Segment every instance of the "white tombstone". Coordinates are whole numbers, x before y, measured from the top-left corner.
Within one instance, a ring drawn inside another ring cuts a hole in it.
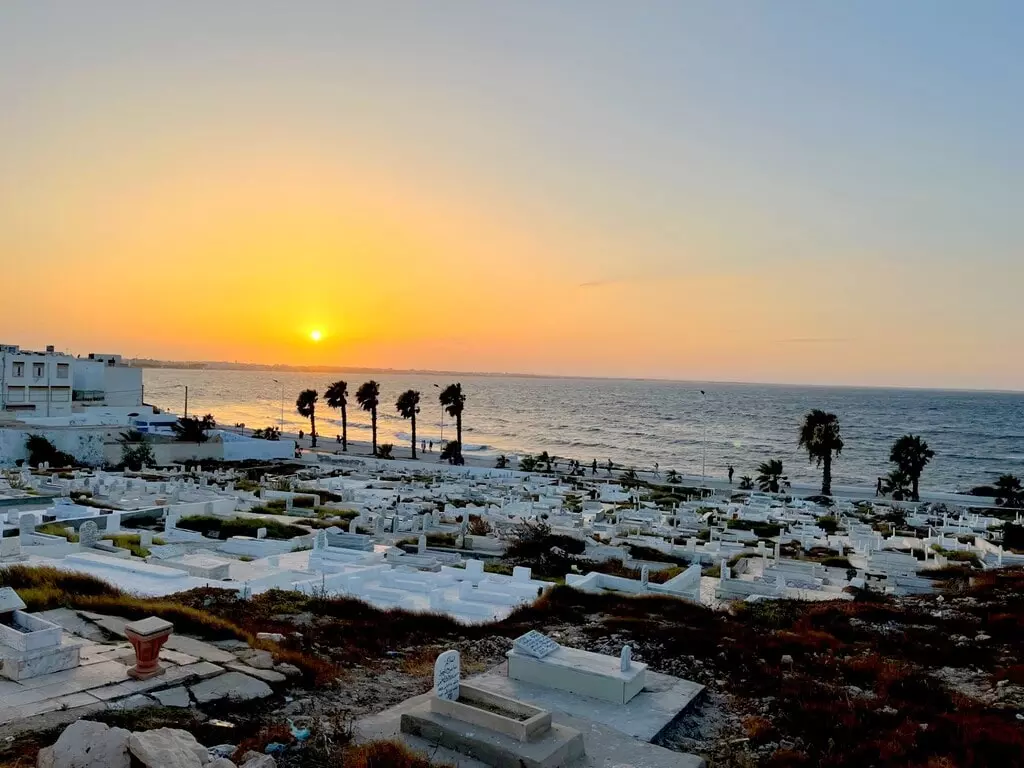
[[[353,534],[358,534],[358,526],[357,517],[350,520],[348,527],[348,533]]]
[[[79,529],[79,541],[81,548],[86,549],[94,547],[100,538],[97,524],[93,520],[88,520],[81,525]]]
[[[560,647],[558,643],[547,636],[535,630],[531,630],[513,641],[513,645],[516,650],[536,658],[544,658],[555,651]]]
[[[513,567],[512,581],[519,583],[524,583],[532,581],[532,569],[528,567],[518,566]]]
[[[417,550],[418,554],[422,554],[426,553],[427,547],[427,541],[426,536],[421,534],[418,538],[417,545]]]
[[[32,535],[35,531],[35,528],[38,523],[36,515],[30,512],[20,514],[18,522],[19,528],[19,537],[22,545],[27,544],[32,542]]]
[[[285,509],[290,512],[293,508],[294,501],[292,496],[288,495],[285,500]]]
[[[109,534],[115,534],[121,531],[121,514],[115,511],[106,516],[106,532]]]
[[[631,667],[632,656],[631,647],[627,645],[622,648],[620,659],[620,671],[625,672],[629,671]]]
[[[384,532],[384,520],[382,515],[377,514],[375,518],[375,533],[380,534]]]
[[[320,528],[314,536],[313,545],[313,551],[320,551],[325,550],[328,546],[328,538],[326,530]]]
[[[458,701],[460,693],[460,653],[456,650],[448,650],[439,655],[435,663],[434,674],[434,693],[437,698],[452,701]]]
[[[265,539],[267,535],[267,530],[265,527],[257,528],[257,539],[260,540]]]
[[[649,580],[649,566],[643,565],[641,569],[641,573],[640,580],[641,585],[645,590],[648,586]]]
[[[152,531],[146,530],[141,530],[139,534],[140,538],[140,545],[147,548],[153,545],[153,540],[154,536]]]
[[[393,534],[397,534],[399,531],[400,519],[396,513],[392,518],[391,531]]]
[[[0,538],[0,560],[21,558],[21,541],[19,536],[12,536]]]
[[[720,580],[725,581],[729,579],[731,575],[727,560],[720,560]]]

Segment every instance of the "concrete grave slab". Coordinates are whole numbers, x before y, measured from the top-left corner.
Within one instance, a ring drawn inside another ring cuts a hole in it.
[[[480,675],[467,679],[466,683],[558,713],[589,719],[646,742],[654,741],[705,689],[701,684],[647,670],[645,688],[624,705],[582,696],[570,692],[510,678],[508,674],[508,664],[504,663]],[[612,659],[617,666],[620,660]]]

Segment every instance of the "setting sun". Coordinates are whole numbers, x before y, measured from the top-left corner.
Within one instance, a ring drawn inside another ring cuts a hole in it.
[[[313,342],[319,342],[322,338],[322,334],[320,330],[314,330],[310,332],[310,337]]]

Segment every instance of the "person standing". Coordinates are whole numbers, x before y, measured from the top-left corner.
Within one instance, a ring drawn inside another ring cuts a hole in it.
[[[727,471],[728,476],[728,480],[731,486],[733,481],[734,471],[734,467],[730,464]]]
[[[876,485],[875,496],[878,497],[883,494],[883,481],[881,477],[878,477]]]
[[[597,462],[596,458],[594,458],[592,464],[592,475],[596,475],[597,471]]]

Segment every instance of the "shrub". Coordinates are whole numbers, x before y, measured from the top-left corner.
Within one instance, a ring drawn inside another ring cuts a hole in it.
[[[309,534],[306,529],[269,518],[245,518],[237,517],[228,519],[211,516],[189,516],[180,519],[177,524],[179,528],[198,532],[206,536],[214,532],[220,540],[225,540],[233,536],[256,536],[259,528],[266,528],[267,538],[285,540]]]
[[[488,536],[492,531],[492,527],[488,521],[482,517],[478,516],[471,516],[468,525],[468,531],[470,535],[477,536]]]
[[[389,460],[394,458],[393,455],[393,444],[387,443],[378,444],[377,454],[377,458]]]

